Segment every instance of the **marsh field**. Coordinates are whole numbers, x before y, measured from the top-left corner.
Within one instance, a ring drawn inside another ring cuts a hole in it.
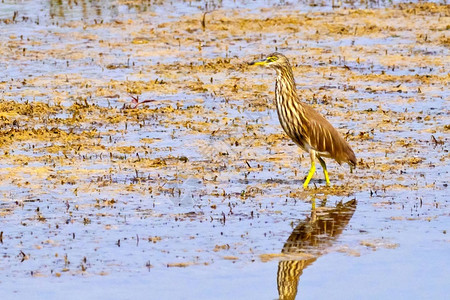
[[[355,1],[176,1],[1,0],[0,11],[0,299],[444,299],[450,292],[450,199],[449,195],[450,89],[450,6],[447,2]],[[327,158],[332,187],[326,187],[320,166],[307,189],[301,187],[309,168],[309,155],[298,148],[282,131],[273,102],[275,71],[247,63],[273,51],[282,52],[292,61],[299,97],[322,113],[343,134],[357,155],[358,165],[354,171]]]

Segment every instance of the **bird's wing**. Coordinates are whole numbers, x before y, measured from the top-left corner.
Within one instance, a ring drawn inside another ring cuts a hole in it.
[[[350,155],[349,150],[353,153],[353,152],[343,137],[321,114],[308,105],[304,105],[305,112],[309,120],[308,124],[309,140],[311,147],[321,155],[321,156],[328,157],[335,159],[338,163],[345,162],[349,160],[348,156]]]

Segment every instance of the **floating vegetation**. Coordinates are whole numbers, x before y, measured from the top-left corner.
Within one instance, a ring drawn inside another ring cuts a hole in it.
[[[0,4],[0,63],[3,71],[0,76],[0,246],[2,257],[0,281],[4,292],[25,298],[35,292],[37,277],[53,277],[44,288],[54,291],[53,278],[66,287],[80,278],[89,282],[87,290],[98,288],[95,277],[110,282],[105,290],[115,292],[123,281],[148,298],[148,285],[157,299],[185,297],[186,290],[173,289],[173,283],[194,277],[198,282],[185,285],[200,291],[205,286],[229,287],[228,278],[249,285],[249,278],[258,278],[260,289],[249,296],[240,288],[236,298],[276,298],[277,266],[306,259],[310,273],[322,268],[321,260],[326,258],[327,275],[342,266],[343,261],[369,268],[361,271],[391,282],[401,265],[380,264],[376,259],[394,255],[410,260],[411,266],[423,266],[420,257],[426,257],[430,272],[411,269],[417,280],[433,287],[445,274],[439,272],[448,260],[441,249],[448,246],[448,198],[450,66],[448,37],[450,14],[448,4],[335,1],[286,3],[281,2],[202,1],[80,1],[9,2]],[[327,188],[319,170],[308,191],[301,188],[310,160],[281,130],[273,102],[273,79],[266,71],[247,67],[248,61],[278,50],[291,59],[299,96],[328,118],[352,146],[358,160],[353,174],[329,159],[327,163],[333,186]],[[357,199],[358,205],[337,236],[325,230],[332,240],[309,241],[314,251],[302,253],[282,252],[283,246],[298,224],[310,224],[312,198],[317,200],[317,213],[333,210],[338,203]],[[332,279],[300,287],[299,293],[336,281]],[[15,279],[32,280],[33,284],[14,285]],[[344,257],[337,263],[328,258],[330,253]],[[447,294],[437,290],[430,298],[442,298]]]

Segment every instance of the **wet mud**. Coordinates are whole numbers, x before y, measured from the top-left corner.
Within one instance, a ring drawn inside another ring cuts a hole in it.
[[[35,298],[38,287],[50,299],[103,297],[169,299],[237,299],[384,298],[388,297],[441,298],[448,294],[448,271],[442,267],[450,263],[449,210],[450,53],[450,6],[444,2],[416,3],[385,2],[247,1],[78,1],[5,1],[0,4],[0,233],[0,286],[9,299]],[[282,52],[292,61],[299,96],[326,117],[343,134],[357,155],[358,165],[353,172],[329,159],[327,164],[332,186],[328,188],[319,167],[308,189],[301,187],[309,168],[309,157],[283,133],[273,104],[275,73],[271,70],[247,65],[251,60],[274,51]]]

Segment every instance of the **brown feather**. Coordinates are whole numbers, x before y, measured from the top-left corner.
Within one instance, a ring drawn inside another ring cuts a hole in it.
[[[339,163],[345,162],[352,166],[356,166],[356,158],[354,152],[342,136],[320,113],[316,111],[310,106],[300,101],[295,86],[295,81],[293,76],[292,69],[287,58],[283,55],[278,53],[273,53],[268,57],[277,57],[276,61],[270,65],[277,71],[277,78],[275,88],[275,101],[280,122],[287,135],[306,152],[311,148],[317,152],[317,156],[333,158]]]
[[[305,110],[305,114],[310,121],[306,124],[309,132],[310,146],[319,153],[329,152],[329,155],[320,154],[320,156],[334,158],[339,164],[343,162],[348,163],[351,165],[356,165],[356,158],[352,149],[342,136],[324,117],[310,106],[306,104],[302,104]]]

